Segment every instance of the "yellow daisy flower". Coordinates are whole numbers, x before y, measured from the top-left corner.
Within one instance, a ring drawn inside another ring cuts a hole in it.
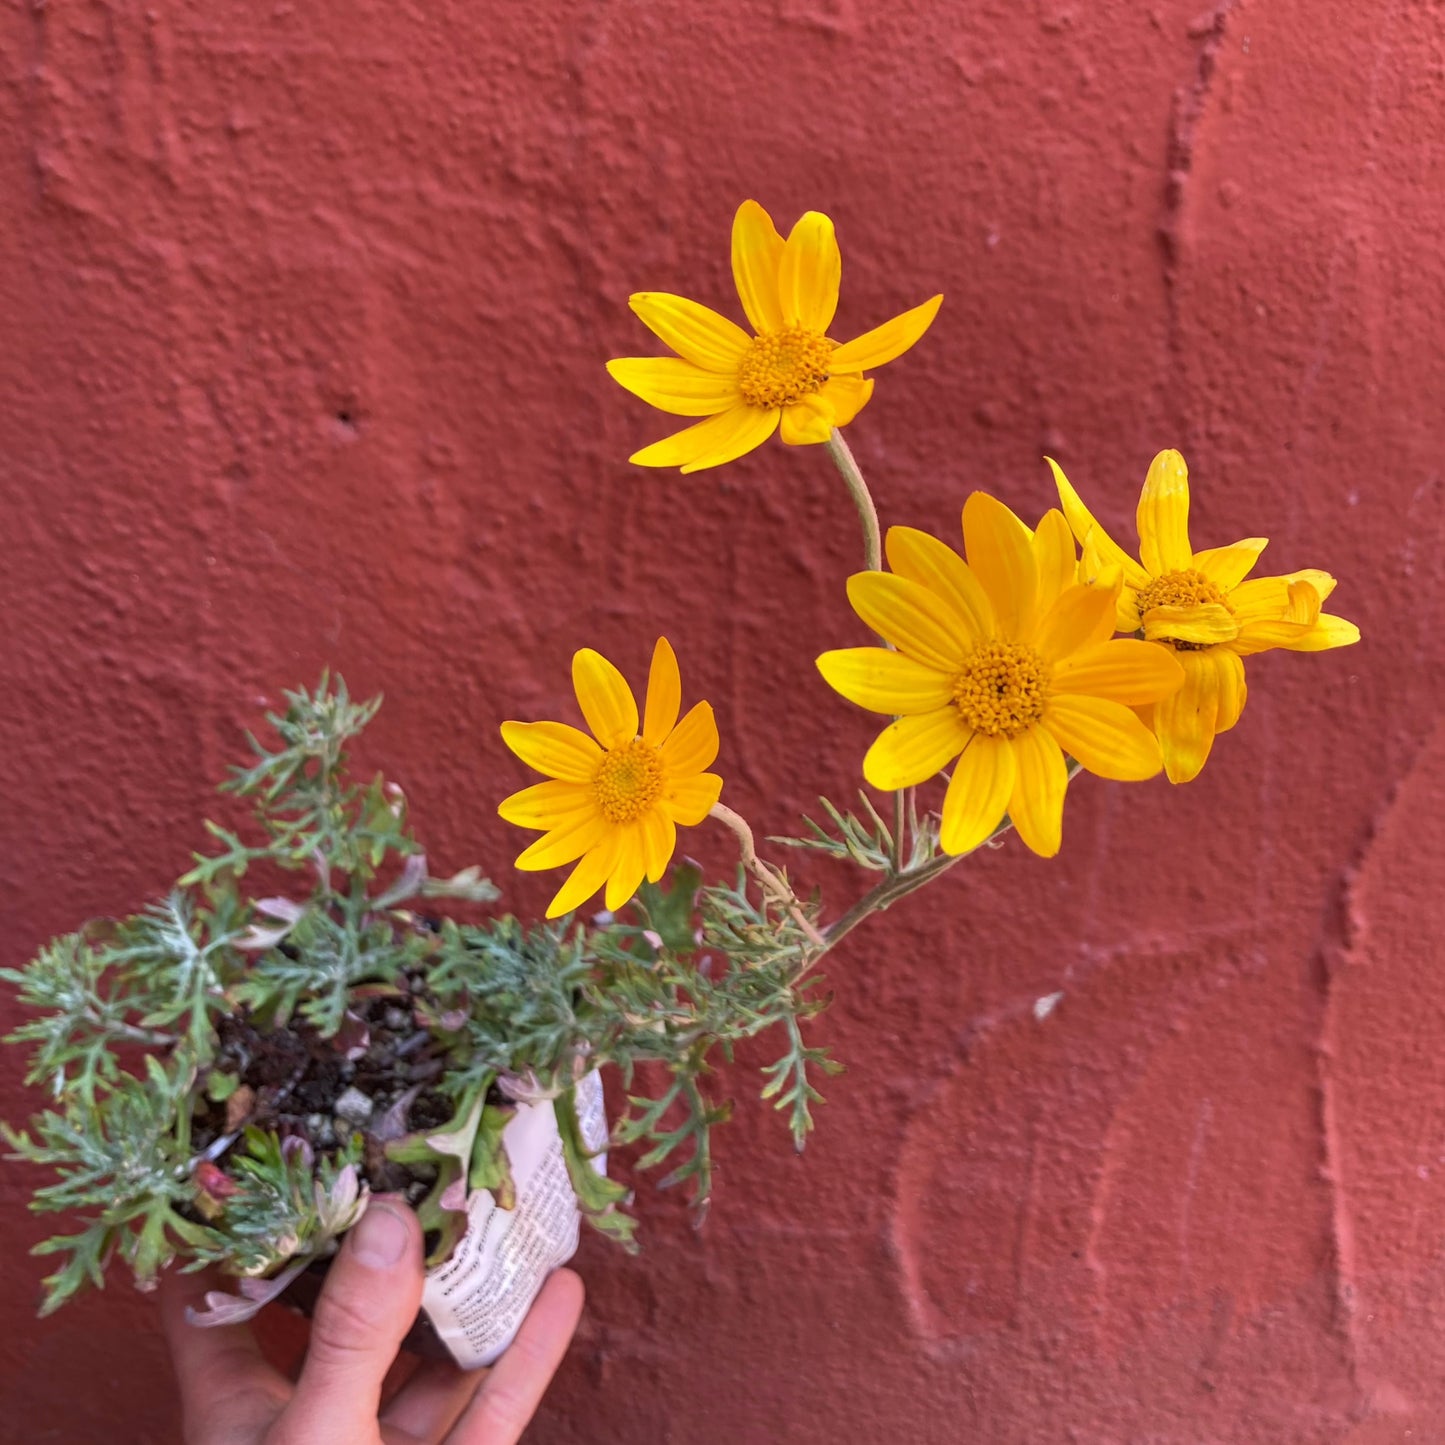
[[[1247,580],[1268,539],[1249,538],[1228,546],[1193,552],[1188,535],[1189,492],[1186,462],[1177,450],[1163,450],[1152,461],[1138,504],[1139,561],[1113,542],[1085,506],[1057,464],[1050,460],[1064,513],[1083,548],[1085,574],[1122,578],[1116,623],[1120,632],[1135,632],[1171,651],[1184,668],[1185,684],[1175,695],[1157,703],[1145,716],[1160,740],[1167,776],[1175,784],[1192,780],[1204,766],[1216,735],[1232,728],[1243,711],[1247,693],[1243,658],[1272,648],[1313,652],[1351,644],[1360,638],[1357,625],[1319,610],[1336,586],[1334,577],[1316,569]]]
[[[1182,684],[1183,672],[1169,653],[1132,638],[1112,640],[1117,589],[1079,585],[1074,544],[1064,515],[1052,509],[1033,532],[1003,504],[985,493],[973,493],[962,510],[965,558],[928,533],[894,526],[885,538],[889,572],[864,572],[849,578],[848,597],[859,616],[897,651],[865,646],[829,652],[817,659],[822,676],[844,697],[872,711],[897,715],[864,756],[863,775],[875,788],[896,790],[923,783],[957,758],[942,806],[941,847],[950,854],[963,854],[983,844],[1007,814],[1028,848],[1045,857],[1058,853],[1067,780],[1066,753],[1099,776],[1126,781],[1147,779],[1161,771],[1160,746],[1132,709],[1168,696]]]
[[[549,779],[519,791],[501,803],[498,812],[507,821],[545,833],[515,860],[519,870],[542,870],[577,863],[546,911],[549,918],[573,911],[605,885],[606,908],[616,911],[633,896],[644,879],[661,879],[676,847],[676,825],[699,825],[719,798],[723,779],[705,771],[718,755],[719,739],[711,705],[700,701],[678,722],[681,694],[680,676],[674,652],[665,638],[658,638],[653,654],[641,726],[634,696],[618,669],[593,649],[581,649],[573,657],[572,674],[577,701],[593,736],[562,722],[504,722],[500,731],[509,750]]]
[[[838,304],[841,260],[831,219],[815,211],[803,214],[784,242],[762,205],[748,199],[737,210],[732,230],[732,269],[752,335],[706,306],[676,295],[648,292],[631,295],[629,304],[646,326],[677,353],[676,357],[615,359],[607,369],[620,384],[662,412],[707,419],[635,453],[629,460],[642,466],[677,467],[687,474],[729,462],[759,446],[779,428],[785,444],[826,442],[832,428],[846,426],[868,401],[874,384],[861,373],[897,358],[924,334],[941,304],[941,295],[842,345],[827,336]]]

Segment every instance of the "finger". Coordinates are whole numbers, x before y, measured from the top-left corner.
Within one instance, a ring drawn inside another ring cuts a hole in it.
[[[447,1434],[486,1378],[486,1371],[464,1371],[452,1362],[428,1361],[422,1364],[382,1412],[381,1419],[383,1423],[421,1441],[438,1442]]]
[[[373,1196],[360,1222],[352,1229],[330,1270],[316,1307],[308,1349],[294,1397],[281,1422],[281,1439],[313,1445],[354,1445],[357,1440],[374,1438],[382,1385],[402,1340],[414,1320],[420,1302],[423,1280],[421,1229],[413,1212],[397,1199]]]
[[[566,1352],[582,1310],[584,1290],[580,1277],[566,1269],[555,1272],[543,1288],[516,1338],[491,1371],[478,1394],[447,1439],[447,1445],[514,1445],[527,1425]]]
[[[172,1269],[163,1275],[160,1290],[163,1327],[181,1392],[187,1441],[217,1440],[243,1432],[248,1425],[257,1432],[279,1413],[290,1390],[286,1380],[265,1362],[247,1325],[203,1327],[192,1324],[187,1317],[187,1308],[201,1309],[206,1291],[226,1288],[226,1280],[213,1270],[187,1274]]]

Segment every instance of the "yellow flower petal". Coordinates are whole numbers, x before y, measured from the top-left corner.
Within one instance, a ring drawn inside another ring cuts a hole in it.
[[[954,768],[943,803],[939,844],[946,853],[957,855],[969,853],[984,843],[1001,823],[1014,788],[1017,770],[1013,747],[1006,739],[975,734]]]
[[[602,758],[602,751],[596,741],[578,729],[559,722],[545,721],[530,723],[508,721],[501,724],[501,735],[506,746],[527,765],[551,777],[577,783],[591,783]]]
[[[1179,653],[1179,659],[1185,671],[1185,682],[1178,692],[1154,706],[1153,721],[1170,783],[1185,783],[1196,777],[1208,759],[1219,724],[1221,708],[1221,674],[1208,651]]]
[[[704,820],[720,796],[723,780],[716,774],[705,772],[671,782],[666,786],[661,802],[674,821],[685,826],[696,826]]]
[[[822,213],[807,211],[794,225],[786,241],[778,272],[778,290],[785,325],[798,325],[820,334],[826,333],[836,313],[841,275],[841,259],[832,220]]]
[[[828,684],[851,702],[875,712],[907,716],[933,711],[951,703],[953,699],[951,677],[899,653],[876,647],[860,647],[826,652],[817,659],[817,666]]]
[[[785,244],[767,211],[755,200],[745,200],[735,215],[732,232],[732,271],[742,306],[755,333],[770,333],[782,330],[785,324],[779,296],[778,279]]]
[[[1248,605],[1239,613],[1240,627],[1238,637],[1229,644],[1234,652],[1246,656],[1274,648],[1287,648],[1302,639],[1318,624],[1320,598],[1312,583],[1284,578],[1259,579],[1260,586],[1256,592],[1254,583],[1247,583],[1232,596],[1248,591]]]
[[[638,731],[638,712],[632,692],[619,670],[593,649],[585,648],[575,652],[572,663],[572,679],[578,704],[591,731],[603,748],[609,750],[635,738]]]
[[[611,826],[595,806],[590,812],[563,826],[555,828],[532,843],[515,861],[515,866],[521,871],[538,871],[557,867],[573,862],[600,843]]]
[[[1196,603],[1187,605],[1160,605],[1151,607],[1141,615],[1145,638],[1150,641],[1184,641],[1202,645],[1210,645],[1229,642],[1240,635],[1240,623],[1231,610],[1220,603]]]
[[[734,376],[751,340],[739,326],[702,304],[668,293],[633,293],[628,304],[649,329],[683,358],[708,371]]]
[[[703,772],[714,761],[719,751],[720,741],[712,707],[708,702],[699,702],[692,707],[662,744],[661,749],[663,764],[673,779]]]
[[[872,396],[875,381],[852,375],[831,376],[823,385],[820,395],[832,407],[834,414],[834,425],[841,428],[850,424]]]
[[[780,439],[789,446],[827,442],[835,421],[832,406],[820,392],[808,396],[781,409]]]
[[[1035,639],[1035,646],[1046,661],[1053,664],[1082,649],[1092,649],[1107,641],[1114,630],[1116,604],[1114,592],[1102,588],[1075,585],[1065,590],[1040,624]]]
[[[1319,608],[1335,589],[1336,579],[1328,573],[1315,569],[1303,569],[1293,573],[1247,580],[1232,590],[1228,601],[1243,629],[1247,630],[1258,621],[1285,621],[1312,626]]]
[[[1252,579],[1237,586],[1229,593],[1229,606],[1242,627],[1259,620],[1276,620],[1286,617],[1290,610],[1290,579],[1284,575]]]
[[[733,460],[760,445],[770,437],[778,425],[779,411],[739,405],[642,449],[631,456],[630,461],[637,465],[657,467],[680,467],[685,474]]]
[[[1095,696],[1051,696],[1046,703],[1043,722],[1063,748],[1087,770],[1099,776],[1120,781],[1138,781],[1157,775],[1162,765],[1159,744],[1133,711],[1122,704]]]
[[[1102,565],[1119,567],[1127,586],[1143,588],[1151,579],[1146,569],[1114,542],[1085,506],[1057,463],[1051,458],[1045,458],[1052,471],[1064,513],[1077,540],[1085,551],[1086,560],[1092,554]]]
[[[643,814],[638,821],[641,834],[647,880],[656,884],[663,877],[676,848],[676,828],[672,817],[663,808],[652,808]]]
[[[629,824],[618,830],[617,857],[606,883],[605,906],[610,911],[615,912],[622,908],[636,893],[646,875],[647,867],[647,855],[641,828],[638,824]]]
[[[1090,531],[1082,546],[1079,567],[1079,580],[1086,585],[1102,587],[1112,591],[1117,589],[1115,631],[1129,633],[1137,631],[1141,625],[1138,603],[1139,593],[1125,581],[1123,568],[1115,562],[1106,561],[1100,550],[1101,531],[1096,527]]]
[[[830,370],[835,374],[869,370],[885,364],[901,355],[919,340],[934,320],[943,298],[940,293],[924,303],[837,347],[829,359]]]
[[[1318,595],[1321,605],[1325,602],[1335,590],[1337,580],[1330,574],[1318,569],[1303,569],[1286,575],[1285,581],[1292,583],[1302,581],[1308,582]]]
[[[1301,652],[1310,652],[1327,650],[1356,643],[1360,640],[1360,632],[1357,625],[1339,616],[1321,613],[1311,628],[1302,635],[1294,639],[1280,644],[1283,649]]]
[[[1140,706],[1168,696],[1182,684],[1184,674],[1171,648],[1131,638],[1119,638],[1076,652],[1056,663],[1052,670],[1050,692],[1059,695],[1084,695],[1104,698],[1131,706]]]
[[[1246,624],[1241,628],[1238,636],[1227,644],[1238,656],[1247,657],[1271,650],[1288,650],[1291,644],[1304,638],[1309,632],[1313,624],[1302,624],[1274,621],[1259,621]]]
[[[863,766],[864,778],[873,786],[886,791],[893,791],[925,782],[939,772],[968,745],[972,733],[953,704],[933,712],[900,718],[881,733],[865,756]]]
[[[1187,470],[1182,454],[1167,448],[1158,453],[1151,463],[1137,508],[1137,524],[1140,543],[1140,559],[1146,569],[1155,576],[1188,569],[1192,560],[1187,528],[1189,500]]]
[[[1193,655],[1210,661],[1216,671],[1216,683],[1219,699],[1215,725],[1216,732],[1222,733],[1234,727],[1243,711],[1247,697],[1247,686],[1243,662],[1236,653],[1226,647],[1215,647]]]
[[[929,534],[909,527],[889,527],[885,540],[885,551],[889,567],[898,575],[921,585],[947,606],[968,640],[976,641],[993,635],[995,624],[992,606],[980,582],[957,552]]]
[[[555,918],[574,911],[602,887],[613,870],[620,840],[620,829],[612,829],[597,846],[584,855],[546,910],[546,917]]]
[[[1039,582],[1037,605],[1039,615],[1044,616],[1064,591],[1080,582],[1076,544],[1067,520],[1059,509],[1049,509],[1035,530],[1032,542]]]
[[[1120,589],[1116,600],[1115,631],[1128,634],[1137,633],[1142,627],[1142,616],[1138,606],[1139,594],[1126,584]]]
[[[625,388],[651,405],[670,414],[686,416],[711,416],[739,404],[741,399],[735,376],[702,370],[691,362],[677,357],[619,358],[607,362],[608,373]]]
[[[655,747],[660,746],[676,724],[680,709],[681,692],[680,675],[674,651],[665,637],[659,637],[656,642],[650,668],[645,704],[642,734],[644,741]]]
[[[965,501],[962,520],[966,560],[991,602],[998,632],[1006,638],[1018,640],[1032,627],[1039,580],[1029,530],[1006,505],[984,492],[973,492]]]
[[[902,576],[873,571],[855,574],[848,579],[847,594],[856,613],[878,634],[918,663],[950,675],[958,671],[974,640],[961,630],[953,610],[920,584]]]
[[[503,800],[497,811],[504,820],[519,826],[545,830],[556,829],[583,814],[596,811],[595,795],[590,787],[579,783],[549,779],[525,788]]]
[[[1267,544],[1267,538],[1246,538],[1230,546],[1209,549],[1194,554],[1191,566],[1226,593],[1237,587],[1250,573]]]
[[[1043,857],[1055,857],[1061,845],[1063,807],[1068,783],[1067,765],[1058,742],[1046,728],[1035,724],[1011,742],[1017,775],[1008,804],[1008,814],[1022,841],[1036,854]]]

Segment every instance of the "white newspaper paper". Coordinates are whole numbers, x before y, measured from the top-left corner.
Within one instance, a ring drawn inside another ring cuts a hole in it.
[[[448,1261],[427,1273],[422,1304],[437,1332],[463,1368],[476,1368],[493,1363],[511,1342],[550,1272],[573,1256],[578,1244],[580,1215],[565,1164],[552,1101],[547,1099],[520,1105],[502,1133],[516,1189],[516,1206],[510,1211],[499,1209],[490,1191],[478,1190],[468,1198],[468,1229]],[[579,1121],[588,1150],[602,1150],[608,1135],[601,1082],[595,1070],[577,1082],[576,1093]],[[591,1161],[599,1173],[606,1173],[606,1156],[600,1153]]]

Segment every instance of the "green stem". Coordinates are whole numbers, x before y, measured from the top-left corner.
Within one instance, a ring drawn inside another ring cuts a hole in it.
[[[809,957],[807,968],[811,967],[849,933],[873,913],[885,909],[946,871],[969,854],[951,855],[945,853],[916,868],[898,873],[877,884],[842,915],[823,930],[825,947]],[[1011,825],[1006,823],[991,836],[998,837]]]
[[[826,443],[829,453],[845,482],[858,513],[863,533],[866,570],[882,570],[881,528],[877,510],[860,469],[840,430],[834,426]],[[905,809],[904,795],[901,790],[894,795],[893,870],[896,874],[902,871],[905,844],[904,839]],[[880,639],[891,651],[893,645],[885,639]]]
[[[858,513],[863,533],[866,570],[882,570],[882,551],[880,525],[877,511],[858,465],[841,432],[835,426],[831,431],[826,443],[828,451],[844,480]]]
[[[179,1042],[180,1036],[167,1032],[143,1028],[121,1021],[107,1018],[93,1006],[87,1006],[85,1017],[98,1028],[108,1031],[115,1037],[123,1041],[157,1049],[171,1046]]]
[[[849,933],[874,912],[881,911],[925,885],[973,853],[953,855],[942,854],[915,868],[898,872],[880,881],[835,921],[822,929],[823,946],[810,954],[798,974],[798,979],[812,969],[820,959]],[[1006,817],[981,847],[987,846],[1013,828],[1012,820]],[[1081,764],[1069,758],[1067,768],[1069,781],[1079,773]]]
[[[742,864],[757,879],[764,895],[787,910],[816,949],[825,949],[825,939],[807,918],[785,877],[776,869],[758,856],[751,827],[742,816],[719,802],[714,804],[709,814],[729,828],[737,838]]]

